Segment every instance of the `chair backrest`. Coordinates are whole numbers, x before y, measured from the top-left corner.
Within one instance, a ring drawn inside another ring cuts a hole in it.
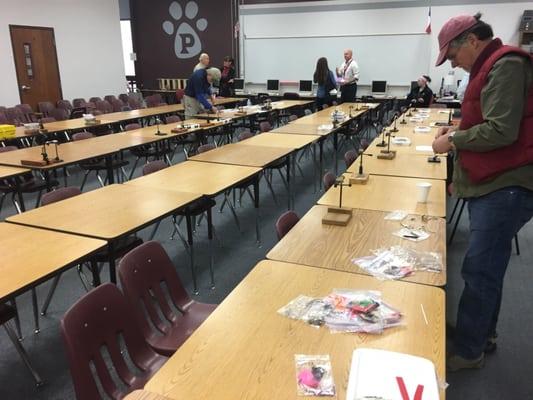
[[[94,134],[91,133],[86,131],[82,131],[84,132],[80,132],[73,134],[72,139],[74,141],[89,139],[94,137]]]
[[[96,105],[96,102],[101,101],[103,100],[99,97],[91,97],[89,100],[89,102],[95,103]]]
[[[128,104],[131,108],[132,109],[138,109],[142,108],[142,103],[138,100],[136,98],[130,97],[128,100]]]
[[[16,106],[20,111],[21,111],[24,116],[25,122],[31,123],[32,122],[37,122],[37,119],[33,111],[32,107],[28,104],[20,104]]]
[[[156,161],[152,161],[145,164],[142,170],[142,176],[147,175],[158,171],[167,168],[168,166],[164,161],[160,160],[154,160]]]
[[[130,306],[118,288],[110,282],[99,286],[88,293],[75,303],[65,314],[61,321],[61,331],[69,363],[77,400],[94,399],[101,399],[95,379],[91,370],[92,365],[99,380],[103,391],[112,399],[122,398],[129,390],[124,391],[122,387],[129,388],[133,380],[136,384],[141,383],[136,373],[129,368],[120,344],[121,338],[132,362],[143,372],[153,368],[150,364],[157,356],[153,349],[147,344],[135,321],[135,316]],[[102,354],[103,347],[110,356],[107,362],[113,365],[115,379],[122,381],[117,386],[106,364],[106,358]]]
[[[49,113],[49,117],[51,117],[55,119],[56,121],[60,121],[69,119],[70,114],[67,110],[59,108],[55,108]]]
[[[10,107],[6,109],[5,115],[9,123],[18,126],[20,126],[26,122],[26,119],[24,115],[20,109],[16,107]]]
[[[294,121],[298,119],[298,116],[293,114],[292,113],[289,117],[289,121]]]
[[[176,123],[181,122],[181,118],[179,116],[175,115],[172,115],[165,118],[165,122],[168,124],[172,123]]]
[[[119,93],[118,100],[119,98],[122,102],[127,103],[128,103],[128,98],[129,100],[128,94],[124,93],[120,94]]]
[[[309,109],[305,109],[304,112],[305,115],[307,116],[312,114],[313,112]]]
[[[104,100],[95,101],[96,109],[102,111],[102,113],[109,113],[113,112],[113,107],[108,101]]]
[[[174,321],[180,315],[175,312],[172,305],[179,310],[186,310],[191,300],[180,280],[173,264],[165,250],[158,242],[148,241],[132,250],[121,259],[118,273],[125,297],[131,305],[131,309],[136,313],[143,335],[147,338],[154,335],[153,326],[161,333],[165,332],[170,321]],[[163,283],[167,290],[172,303],[168,302]],[[150,325],[145,315],[151,320]],[[161,312],[156,309],[155,302]],[[146,310],[146,315],[142,310]]]
[[[328,189],[334,184],[336,179],[335,175],[331,172],[327,172],[324,176],[323,179],[323,181],[324,191],[330,190]]]
[[[44,117],[39,120],[44,124],[45,123],[56,122],[57,120],[53,117]]]
[[[345,164],[347,169],[357,158],[358,156],[358,153],[354,150],[350,150],[345,153],[344,158]]]
[[[141,128],[141,125],[138,123],[129,123],[131,124],[127,124],[124,129],[127,131],[139,129]]]
[[[85,99],[81,98],[80,98],[73,99],[73,103],[72,101],[73,107],[79,108],[77,107],[84,107],[86,106],[86,102]]]
[[[58,108],[66,110],[70,116],[70,114],[73,108],[73,106],[70,102],[69,100],[58,100],[56,104]]]
[[[52,103],[48,101],[43,101],[45,102],[39,102],[38,105],[39,112],[40,112],[45,116],[49,116],[50,112],[56,107]]]
[[[328,107],[329,109],[329,105],[327,104],[323,104],[322,107],[323,110],[327,109]]]
[[[149,108],[158,106],[160,102],[159,103],[159,99],[155,96],[157,95],[150,95],[145,98],[146,104]]]
[[[82,193],[80,189],[76,187],[62,187],[47,193],[43,194],[41,200],[41,206],[43,206],[57,202],[68,198],[73,197]]]
[[[213,145],[215,144],[210,143],[206,144],[199,146],[197,150],[198,154],[206,152],[212,150],[217,146]]]
[[[283,94],[283,98],[287,100],[299,100],[300,98],[299,94],[294,92],[286,92]]]
[[[292,228],[299,220],[298,215],[293,211],[290,210],[283,213],[278,219],[275,226],[278,239],[281,240]]]
[[[118,112],[123,111],[123,109],[126,104],[122,101],[116,98],[109,101],[112,107],[113,111],[114,112]]]
[[[117,100],[117,97],[114,95],[105,95],[104,98],[104,100],[109,101],[107,102],[112,103],[113,100]]]
[[[252,132],[248,129],[249,130],[242,131],[238,136],[238,141],[240,141],[245,140],[254,136]]]
[[[262,121],[259,125],[260,131],[264,133],[269,131],[273,128],[272,127],[270,123],[271,122],[266,121]]]
[[[0,124],[9,124],[9,121],[5,113],[6,112],[0,112]]]

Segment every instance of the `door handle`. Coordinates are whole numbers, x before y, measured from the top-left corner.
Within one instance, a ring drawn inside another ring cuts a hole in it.
[[[30,90],[31,88],[31,87],[26,85],[22,85],[21,88],[23,90]]]

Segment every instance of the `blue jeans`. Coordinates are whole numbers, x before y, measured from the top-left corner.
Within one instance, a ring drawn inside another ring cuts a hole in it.
[[[507,187],[477,198],[468,199],[468,206],[470,217],[470,235],[468,248],[463,262],[462,273],[465,285],[459,304],[455,337],[455,352],[464,358],[473,359],[478,357],[482,354],[489,337],[495,333],[501,303],[503,282],[512,249],[512,241],[516,233],[533,217],[533,192],[521,187]]]

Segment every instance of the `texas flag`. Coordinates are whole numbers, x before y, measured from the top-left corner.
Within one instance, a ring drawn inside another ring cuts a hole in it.
[[[428,35],[429,34],[431,33],[431,7],[429,7],[429,9],[427,23],[425,31]]]

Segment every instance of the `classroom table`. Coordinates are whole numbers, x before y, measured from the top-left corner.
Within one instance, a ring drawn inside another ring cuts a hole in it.
[[[445,380],[445,295],[441,288],[395,281],[380,281],[368,276],[266,260],[259,263],[148,382],[144,389],[176,400],[187,399],[293,399],[298,398],[294,354],[326,354],[330,356],[338,400],[345,399],[352,353],[357,347],[381,349],[402,352],[426,358],[434,363],[439,378]],[[404,313],[405,325],[387,330],[381,334],[332,334],[326,327],[316,328],[280,315],[276,311],[299,295],[318,297],[327,295],[335,288],[349,288],[357,290],[380,290],[384,300]],[[446,396],[441,390],[441,399]]]
[[[402,210],[414,214],[442,217],[446,216],[446,184],[444,180],[439,180],[371,175],[366,184],[355,184],[343,187],[342,206],[354,209],[358,208],[382,211]],[[339,187],[332,187],[318,200],[318,204],[339,207]],[[429,194],[427,203],[417,203],[418,189],[416,184],[421,182],[428,182],[432,184]],[[345,184],[348,184],[349,174],[345,174]]]
[[[422,133],[414,132],[414,126],[402,127],[395,133],[391,133],[391,138],[390,149],[395,151],[399,154],[404,154],[424,156],[426,157],[434,155],[432,148],[432,144],[435,138],[435,134],[437,133],[437,129],[433,128],[427,133]],[[373,154],[378,152],[387,147],[377,146],[384,141],[386,146],[388,141],[388,133],[391,129],[386,129],[385,137],[383,134],[376,137],[369,146],[366,151]],[[407,137],[412,142],[408,145],[404,144],[395,144],[392,138],[396,137]]]
[[[436,217],[430,219],[426,222],[422,222],[421,216],[409,215],[403,225],[416,227],[425,226],[430,235],[426,240],[416,242],[398,237],[392,234],[402,228],[401,222],[383,219],[389,212],[358,209],[354,209],[352,217],[347,226],[339,226],[322,224],[322,219],[327,212],[327,206],[317,205],[311,208],[300,220],[267,254],[268,259],[360,274],[369,274],[352,262],[354,258],[372,255],[372,251],[397,245],[414,250],[436,252],[442,256],[443,271],[439,273],[431,272],[417,271],[412,275],[401,280],[435,286],[444,286],[446,282],[446,220]],[[408,220],[414,217],[414,221]]]
[[[123,400],[172,400],[167,397],[162,396],[154,393],[143,390],[135,390],[124,397]]]
[[[3,183],[7,186],[7,184],[12,185],[14,191],[17,195],[22,212],[25,211],[25,207],[23,198],[22,193],[20,190],[20,184],[21,182],[17,179],[10,179],[24,174],[32,172],[30,169],[14,167],[0,165],[0,180],[6,179],[8,181]],[[8,192],[8,190],[5,191]]]
[[[417,157],[403,153],[397,153],[394,159],[390,160],[377,158],[380,149],[372,153],[367,149],[362,157],[363,167],[363,172],[373,175],[380,175],[417,178],[432,179],[438,179],[445,180],[447,176],[447,161],[446,157],[440,157],[441,162],[437,163],[431,162],[425,157]],[[359,170],[361,155],[348,167],[347,172],[357,175]]]
[[[284,158],[287,158],[286,164],[288,191],[288,208],[291,209],[292,199],[292,189],[295,175],[294,171],[295,167],[294,154],[295,148],[279,147],[255,146],[252,152],[249,146],[238,143],[232,143],[196,155],[188,159],[192,161],[214,163],[235,165],[255,167],[266,168]]]
[[[253,179],[254,193],[254,205],[256,212],[256,234],[258,245],[260,242],[259,219],[259,174],[263,169],[255,167],[192,161],[185,161],[148,175],[131,180],[126,182],[125,185],[131,185],[143,188],[160,188],[185,192],[199,193],[206,196],[214,197],[221,193],[225,194],[227,190],[249,179]],[[229,207],[238,226],[239,226],[237,215],[231,202],[227,198]]]
[[[332,124],[329,122],[325,124],[321,124],[317,123],[308,122],[304,123],[295,124],[291,123],[281,126],[270,131],[270,132],[275,133],[280,133],[298,135],[305,135],[326,136],[333,132],[334,129]]]
[[[74,265],[79,263],[106,245],[105,241],[14,224],[1,222],[0,227],[0,251],[2,258],[0,265],[0,272],[2,276],[0,283],[0,302],[5,302],[49,279],[53,276]],[[39,320],[36,291],[32,289],[31,294],[33,307],[35,328],[37,333],[39,330]]]
[[[114,251],[115,241],[141,229],[173,213],[202,196],[192,191],[182,192],[152,188],[148,190],[143,186],[113,184],[89,192],[6,218],[8,222],[100,239],[108,241],[110,272],[111,281],[116,282]]]

